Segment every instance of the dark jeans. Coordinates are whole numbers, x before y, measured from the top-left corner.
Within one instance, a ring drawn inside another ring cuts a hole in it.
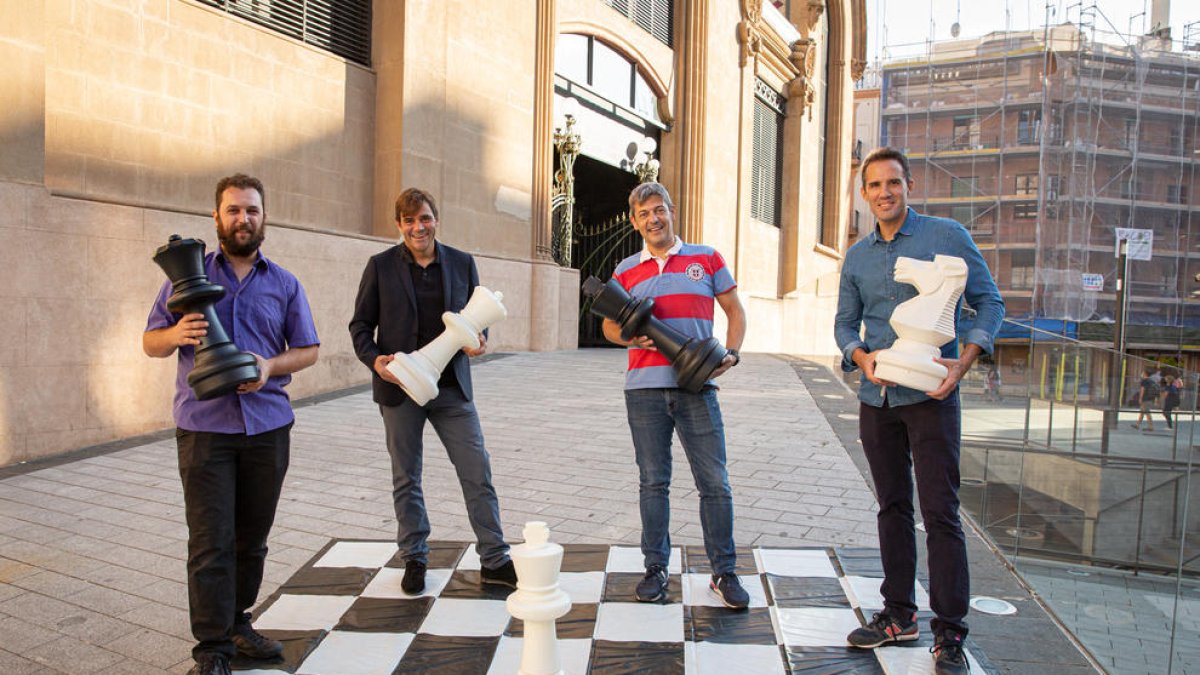
[[[198,432],[176,429],[179,463],[189,532],[187,565],[191,628],[197,643],[192,654],[220,652],[232,657],[236,651],[230,640],[230,631],[235,623],[249,621],[246,611],[254,604],[260,588],[267,551],[267,541],[289,460],[291,423],[278,429],[255,435]]]
[[[917,610],[914,591],[917,557],[913,499],[913,478],[914,472],[926,532],[931,608],[936,616],[931,625],[935,633],[951,630],[965,636],[968,630],[965,620],[969,599],[969,573],[965,541],[958,513],[959,506],[960,408],[956,394],[942,401],[930,400],[905,406],[876,408],[865,404],[860,404],[860,433],[879,501],[878,530],[885,578],[880,588],[889,614],[907,616]]]

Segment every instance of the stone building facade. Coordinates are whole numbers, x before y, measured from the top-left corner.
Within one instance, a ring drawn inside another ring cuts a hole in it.
[[[716,246],[733,266],[751,316],[747,349],[804,353],[832,353],[831,322],[848,212],[852,83],[862,72],[866,20],[863,0],[656,1],[659,37],[607,0],[540,0],[518,3],[417,0],[363,0],[360,8],[369,21],[367,60],[362,64],[258,21],[252,12],[331,5],[317,0],[30,0],[0,3],[0,58],[5,64],[0,135],[0,467],[170,426],[174,360],[148,360],[139,341],[150,302],[165,277],[149,258],[172,232],[214,241],[211,191],[219,177],[242,170],[265,180],[268,224],[264,253],[296,273],[308,291],[322,340],[320,363],[294,378],[293,399],[362,383],[369,375],[353,355],[346,327],[363,262],[396,240],[390,205],[403,187],[422,186],[440,198],[442,240],[476,254],[484,284],[504,292],[510,317],[492,329],[492,350],[570,350],[580,340],[579,271],[553,259],[555,132],[569,98],[594,117],[591,130],[579,114],[584,155],[598,184],[621,187],[634,163],[612,159],[622,138],[642,128],[652,140],[662,179],[676,197],[682,237]],[[634,81],[629,101],[613,101],[599,80],[615,71],[570,71],[570,47],[586,44],[593,55],[624,58]],[[615,196],[581,194],[580,212]],[[754,116],[768,99],[777,117]],[[771,223],[751,206],[768,203]]]

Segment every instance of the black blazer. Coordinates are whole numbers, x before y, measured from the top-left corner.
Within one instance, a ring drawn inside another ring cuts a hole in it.
[[[362,276],[349,329],[356,355],[372,371],[374,400],[377,404],[392,406],[411,400],[400,387],[384,381],[373,369],[377,355],[416,351],[418,336],[417,305],[410,272],[401,254],[402,243],[370,258]],[[466,252],[435,242],[437,255],[442,271],[446,311],[458,312],[464,308],[479,280],[474,258]],[[468,356],[459,349],[449,363],[468,402],[473,396]]]

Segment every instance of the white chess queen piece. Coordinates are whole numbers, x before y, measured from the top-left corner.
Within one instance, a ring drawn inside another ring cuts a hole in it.
[[[511,554],[518,577],[517,590],[508,596],[506,604],[509,614],[523,621],[523,645],[519,675],[562,675],[555,624],[556,619],[566,614],[571,608],[571,598],[557,586],[563,555],[563,546],[548,542],[549,530],[545,522],[533,521],[527,523],[523,532],[525,543],[512,547]]]
[[[890,348],[880,351],[876,356],[874,373],[877,378],[922,391],[935,391],[944,380],[948,372],[947,368],[934,360],[941,355],[941,346],[955,338],[955,318],[958,301],[966,286],[968,269],[964,259],[955,256],[937,255],[932,262],[905,257],[897,258],[893,274],[895,280],[915,286],[920,294],[896,306],[889,322],[898,337]]]
[[[439,336],[416,352],[395,354],[395,358],[385,367],[400,381],[403,390],[419,405],[424,405],[438,395],[437,382],[443,370],[456,353],[463,348],[478,349],[480,345],[479,336],[490,326],[506,318],[508,312],[502,303],[503,295],[499,292],[494,292],[482,286],[477,286],[461,313],[445,312],[443,318],[446,328]]]

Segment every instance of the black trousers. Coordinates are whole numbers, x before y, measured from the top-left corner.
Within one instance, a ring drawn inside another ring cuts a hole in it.
[[[877,408],[860,404],[860,434],[879,500],[878,529],[885,579],[880,588],[889,614],[907,616],[916,611],[915,588],[917,556],[913,498],[913,477],[914,473],[926,532],[929,573],[930,606],[936,616],[931,625],[935,633],[952,631],[965,636],[968,630],[965,620],[969,601],[969,572],[965,541],[958,512],[959,465],[961,423],[957,393],[942,401],[930,400],[910,405]]]
[[[289,461],[291,423],[281,428],[255,435],[196,432],[178,429],[176,433],[180,473],[183,487],[186,517],[189,531],[187,568],[191,626],[197,642],[192,655],[220,652],[232,658],[236,651],[230,639],[230,631],[235,623],[250,621],[246,611],[255,603],[261,584],[267,552],[267,541]]]

